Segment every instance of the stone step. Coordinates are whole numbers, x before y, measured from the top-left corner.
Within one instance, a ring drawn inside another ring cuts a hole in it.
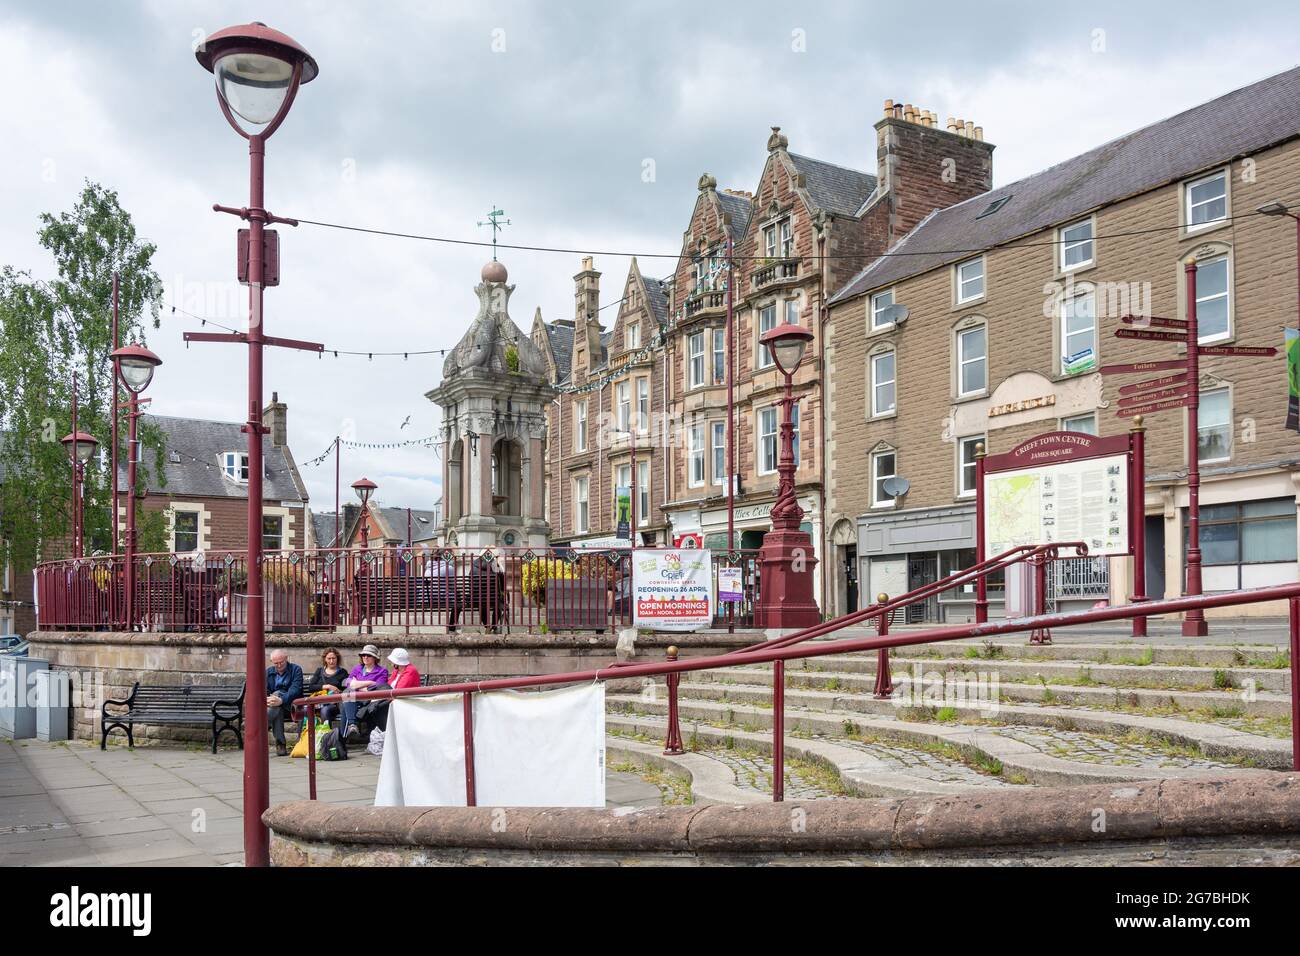
[[[1247,695],[1234,691],[1155,691],[1098,687],[1075,687],[1069,684],[996,684],[949,679],[942,683],[937,675],[932,679],[925,679],[913,690],[914,696],[933,701],[933,706],[944,706],[950,700],[982,700],[995,692],[997,700],[1040,705],[1087,706],[1104,710],[1153,709],[1206,710],[1228,717],[1287,717],[1291,712],[1291,697],[1262,692]],[[769,703],[772,699],[772,675],[756,671],[745,671],[755,679],[744,682],[696,682],[680,684],[680,695],[708,700],[746,700]],[[865,698],[874,702],[875,678],[845,673],[836,687],[828,688],[821,684],[807,685],[788,675],[785,696],[789,700],[799,693],[823,693],[827,697],[810,697],[809,700],[855,700]],[[894,671],[894,687],[907,689],[901,678],[912,678]],[[843,709],[854,709],[853,705],[845,704]]]
[[[898,700],[879,700],[810,691],[787,691],[787,726],[791,731],[801,728],[809,732],[844,736],[847,727],[883,721],[882,726],[922,728],[927,739],[948,733],[945,728],[997,727],[1014,728],[1035,727],[1120,737],[1134,733],[1174,745],[1195,748],[1209,760],[1246,761],[1260,768],[1287,769],[1291,762],[1291,740],[1263,736],[1217,723],[1056,706],[999,704],[994,713],[980,702],[950,702],[954,721],[915,721],[908,713],[933,715],[936,711],[900,707]],[[691,686],[684,684],[678,700],[685,734],[687,717],[750,729],[771,728],[772,714],[769,690],[755,686],[753,701],[718,701],[690,697]],[[646,713],[666,713],[667,699],[659,687],[652,693],[606,695],[610,711],[629,708]]]
[[[1133,688],[1106,684],[1101,686],[1005,681],[997,670],[976,672],[971,668],[946,674],[936,669],[922,671],[892,667],[891,672],[896,687],[910,687],[914,696],[930,695],[939,707],[950,697],[971,700],[995,693],[998,700],[1087,706],[1118,710],[1129,708],[1204,710],[1228,716],[1263,717],[1287,717],[1290,713],[1290,696],[1246,688],[1239,690],[1194,690]],[[771,699],[772,672],[766,667],[697,671],[687,675],[691,695],[713,699],[728,695],[735,687],[757,687],[766,701]],[[842,697],[870,696],[874,692],[875,673],[808,672],[787,670],[787,696],[793,691],[818,691]]]
[[[1047,786],[1068,786],[1092,783],[1133,781],[1149,778],[1155,769],[1162,776],[1201,776],[1208,771],[1229,773],[1242,769],[1204,757],[1163,759],[1158,750],[1077,731],[916,724],[894,717],[865,717],[853,723],[852,733],[904,744],[931,746],[938,742],[1000,769],[998,775],[1003,781]],[[717,736],[771,749],[770,713],[742,707],[725,708],[701,702],[682,706],[681,729],[687,749],[694,740],[714,741]],[[848,749],[845,728],[837,716],[792,710],[787,716],[786,748],[826,743]],[[636,699],[610,702],[615,709],[607,715],[607,726],[660,739],[666,731],[665,706]],[[927,784],[906,773],[883,780],[880,766],[874,763],[865,776],[850,776],[841,756],[835,761],[843,779],[857,790],[883,781],[887,786],[915,789]],[[619,705],[635,708],[635,712],[617,712]],[[735,727],[737,716],[746,722]]]
[[[846,789],[856,796],[903,796],[921,794],[950,794],[1018,785],[996,776],[980,774],[959,761],[900,743],[890,746],[860,744],[854,741],[786,736],[785,756],[817,762],[834,767]],[[704,748],[681,755],[659,757],[690,773],[692,791],[705,803],[755,802],[771,798],[770,783],[764,791],[745,784],[722,752],[740,747],[766,755],[768,780],[773,742],[770,734],[696,723],[691,726],[689,746]],[[667,720],[663,716],[614,714],[607,714],[608,745],[622,755],[636,751],[647,757],[656,745],[628,737],[633,734],[661,742],[666,733]],[[926,761],[909,769],[905,761]]]
[[[1124,687],[1147,687],[1151,689],[1226,690],[1234,688],[1289,693],[1291,682],[1290,669],[1233,667],[1229,664],[1219,668],[1172,665],[1137,665],[1095,662],[1084,660],[1041,661],[995,660],[959,658],[931,659],[899,655],[890,657],[893,673],[930,673],[997,672],[1002,682],[1039,682],[1040,678],[1057,679],[1065,682]],[[802,678],[808,682],[840,678],[847,674],[875,676],[877,658],[837,654],[830,657],[789,661],[786,668],[788,676],[816,675]],[[725,677],[729,673],[756,670],[770,671],[770,663],[732,668],[720,668],[695,673]]]
[[[1049,645],[1030,645],[1023,637],[988,640],[958,640],[905,646],[894,649],[893,655],[902,658],[963,658],[1006,661],[1011,660],[1038,661],[1093,661],[1099,663],[1137,663],[1216,667],[1265,667],[1272,670],[1279,662],[1289,666],[1288,646],[1284,638],[1275,643],[1230,644],[1185,644],[1141,642],[1128,640],[1108,642],[1062,642]],[[834,639],[873,637],[874,631],[852,630],[833,635]],[[836,659],[875,658],[875,652],[854,652],[849,654],[835,655]],[[812,640],[810,644],[825,643],[833,638]],[[894,628],[890,634],[899,635],[902,631]],[[811,663],[819,659],[806,659]]]

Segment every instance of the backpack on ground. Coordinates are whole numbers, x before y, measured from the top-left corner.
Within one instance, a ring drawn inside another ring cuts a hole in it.
[[[348,755],[345,738],[338,729],[333,729],[321,737],[317,755],[317,759],[327,761],[333,761],[348,760]]]

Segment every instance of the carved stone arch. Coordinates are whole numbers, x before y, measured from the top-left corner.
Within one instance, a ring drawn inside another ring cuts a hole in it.
[[[851,546],[856,544],[857,538],[855,526],[851,520],[846,517],[840,516],[834,523],[831,530],[831,544],[839,546]]]

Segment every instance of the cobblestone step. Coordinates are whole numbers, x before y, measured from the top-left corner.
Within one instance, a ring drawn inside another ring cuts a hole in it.
[[[770,798],[771,734],[716,725],[697,719],[682,727],[688,747],[701,748],[682,755],[665,756],[661,754],[667,723],[664,715],[611,713],[606,716],[610,747],[624,754],[636,747],[645,759],[666,761],[692,774],[691,788],[701,802],[747,802],[763,792]],[[850,796],[901,796],[921,794],[949,794],[1014,785],[996,776],[978,773],[958,760],[902,743],[878,743],[810,734],[806,736],[787,736],[785,747],[787,759],[796,758],[833,767]],[[738,746],[763,756],[769,789],[758,791],[736,779],[733,766],[718,756]],[[826,789],[805,784],[806,791]]]
[[[1291,681],[1289,668],[1269,668],[1223,665],[1218,667],[1129,663],[1108,663],[1085,659],[1066,659],[1051,661],[1008,660],[963,657],[927,658],[901,653],[891,657],[891,667],[896,671],[997,671],[1002,682],[1034,682],[1040,678],[1061,678],[1065,684],[1083,681],[1108,686],[1160,689],[1212,690],[1253,687],[1257,691],[1289,693]],[[792,661],[787,666],[787,673],[853,673],[875,675],[876,656],[837,655],[833,657]]]
[[[1082,643],[1065,641],[1049,645],[1031,645],[1022,637],[1017,639],[997,639],[989,641],[963,640],[909,646],[897,649],[897,656],[907,658],[966,658],[973,652],[981,659],[1005,661],[1077,661],[1103,663],[1150,660],[1150,664],[1213,667],[1252,667],[1267,661],[1270,669],[1278,660],[1289,661],[1287,643],[1209,644],[1142,643],[1133,641],[1096,642]],[[875,654],[853,654],[836,655],[836,660],[874,659]],[[853,636],[870,637],[875,632],[863,631]],[[892,633],[901,633],[897,628]]]
[[[1218,713],[1251,717],[1287,717],[1290,713],[1290,696],[1251,690],[1158,690],[1107,685],[1093,687],[1068,684],[1005,682],[997,665],[986,669],[957,669],[949,673],[936,669],[890,667],[896,686],[912,686],[915,695],[930,694],[941,707],[946,699],[976,700],[995,695],[997,700],[1035,703],[1073,705],[1080,704],[1104,709],[1171,708],[1186,710],[1203,709]],[[760,698],[770,700],[771,666],[761,665],[755,667],[716,669],[688,674],[695,695],[716,699],[739,686],[759,686],[766,688]],[[874,671],[863,673],[787,670],[787,689],[827,692],[844,696],[869,695],[874,691]]]
[[[972,752],[1008,764],[1032,783],[1063,784],[1082,781],[1138,779],[1123,761],[1100,769],[1094,754],[1070,761],[1053,755],[1050,735],[1044,735],[1041,749],[1018,739],[992,732],[1005,727],[1074,731],[1109,738],[1150,738],[1163,754],[1174,748],[1193,748],[1188,768],[1204,770],[1246,762],[1253,766],[1286,769],[1290,762],[1289,741],[1258,736],[1218,725],[1138,715],[1121,715],[1058,707],[1000,707],[994,720],[982,719],[978,710],[957,711],[954,721],[917,721],[890,701],[868,700],[872,710],[844,709],[836,696],[819,692],[787,691],[787,728],[793,733],[820,735],[832,740],[849,736],[858,727],[892,740],[930,743],[941,741],[972,748]],[[750,732],[761,732],[771,727],[771,705],[756,698],[754,703],[693,698],[691,685],[683,685],[680,706],[684,735],[689,721],[696,720]],[[626,709],[643,714],[666,714],[666,700],[629,695],[611,695],[608,699],[611,712]],[[756,694],[767,692],[767,688],[754,687]],[[1037,759],[1023,760],[1031,753]]]

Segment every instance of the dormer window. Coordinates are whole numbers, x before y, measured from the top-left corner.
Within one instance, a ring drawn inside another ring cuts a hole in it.
[[[226,477],[237,482],[244,483],[248,482],[249,472],[248,457],[247,453],[235,452],[227,452],[222,455],[222,469]]]

